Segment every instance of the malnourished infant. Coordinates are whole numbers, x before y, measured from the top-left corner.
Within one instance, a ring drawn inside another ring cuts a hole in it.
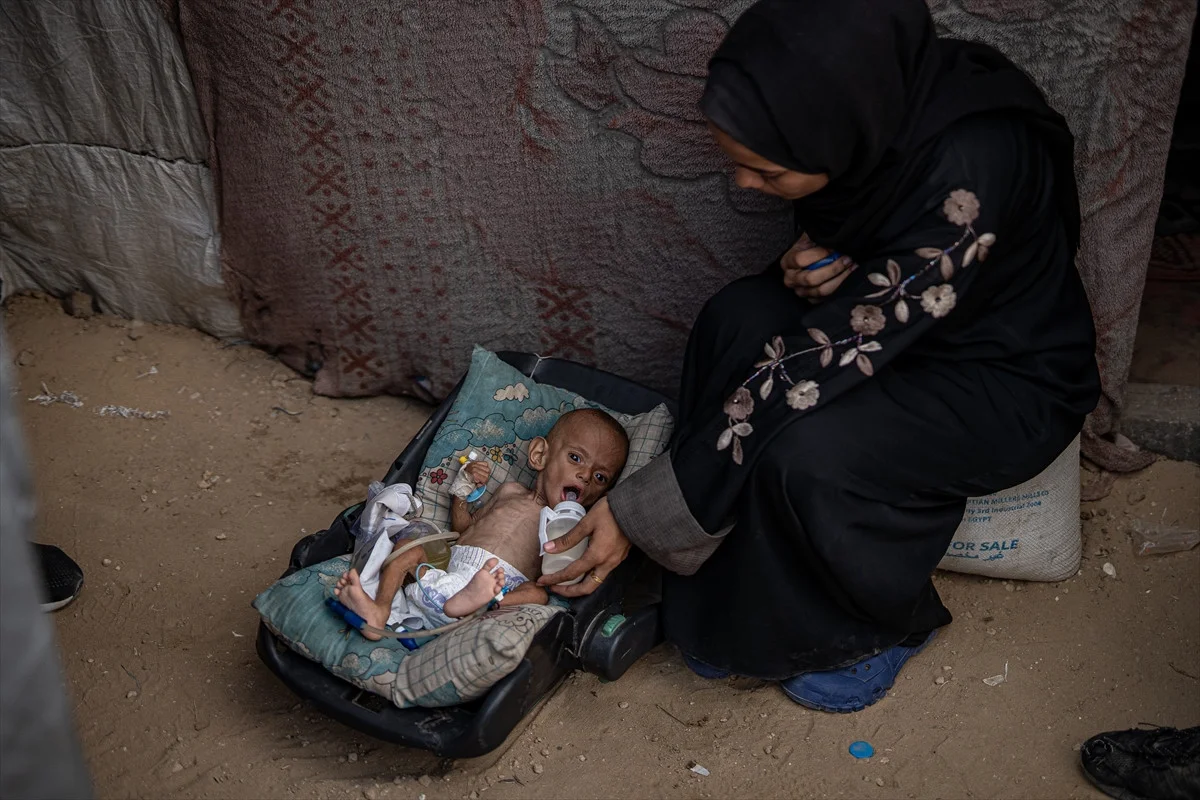
[[[548,602],[547,592],[535,583],[540,574],[539,518],[542,508],[567,500],[571,494],[585,508],[589,508],[608,491],[624,466],[628,451],[628,437],[620,424],[605,412],[587,409],[564,413],[546,437],[535,438],[529,445],[529,465],[538,473],[533,491],[514,481],[503,483],[483,507],[472,514],[466,502],[456,496],[452,509],[452,529],[461,534],[452,550],[446,572],[428,567],[419,573],[419,579],[403,588],[406,573],[416,570],[425,557],[420,547],[384,566],[375,598],[365,590],[355,569],[343,574],[334,591],[339,600],[376,629],[397,623],[408,630],[436,628],[483,608],[504,589],[508,589],[500,605]],[[488,461],[478,461],[463,466],[479,486],[485,484],[491,471]],[[379,639],[379,635],[364,631],[366,638]]]

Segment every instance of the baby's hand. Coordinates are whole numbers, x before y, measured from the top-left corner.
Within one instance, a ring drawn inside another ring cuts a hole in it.
[[[491,470],[490,462],[486,460],[468,462],[463,468],[476,484],[481,486],[486,484],[489,478]]]

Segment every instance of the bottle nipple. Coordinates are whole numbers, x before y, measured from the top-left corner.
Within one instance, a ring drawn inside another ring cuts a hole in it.
[[[568,490],[565,494],[565,498],[567,501],[576,502],[578,498],[576,491]]]

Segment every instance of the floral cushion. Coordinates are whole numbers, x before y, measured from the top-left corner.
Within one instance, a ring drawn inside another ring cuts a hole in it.
[[[349,566],[350,556],[342,556],[296,572],[280,580],[260,594],[253,602],[268,628],[296,652],[320,664],[339,677],[367,691],[381,695],[402,708],[412,706],[437,707],[454,705],[483,696],[492,686],[519,666],[536,633],[562,608],[548,605],[520,605],[489,611],[479,619],[410,651],[395,639],[369,641],[351,629],[324,604],[338,579]]]
[[[476,346],[465,381],[447,417],[430,446],[417,483],[417,493],[424,502],[423,517],[447,530],[450,523],[451,497],[448,490],[459,467],[458,457],[472,449],[486,454],[493,463],[488,486],[489,494],[504,482],[515,480],[532,489],[537,474],[528,466],[528,443],[537,436],[545,436],[562,414],[575,409],[592,408],[606,411],[621,423],[630,437],[630,450],[620,483],[666,449],[673,427],[673,419],[664,404],[640,415],[618,414],[565,389],[535,382],[491,352]]]

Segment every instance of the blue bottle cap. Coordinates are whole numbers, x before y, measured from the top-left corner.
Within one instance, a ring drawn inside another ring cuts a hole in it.
[[[850,754],[856,758],[860,759],[864,759],[872,757],[875,751],[872,745],[865,741],[860,740],[850,744],[849,749]]]
[[[480,499],[486,492],[486,486],[480,486],[467,497],[465,502],[472,503]]]

